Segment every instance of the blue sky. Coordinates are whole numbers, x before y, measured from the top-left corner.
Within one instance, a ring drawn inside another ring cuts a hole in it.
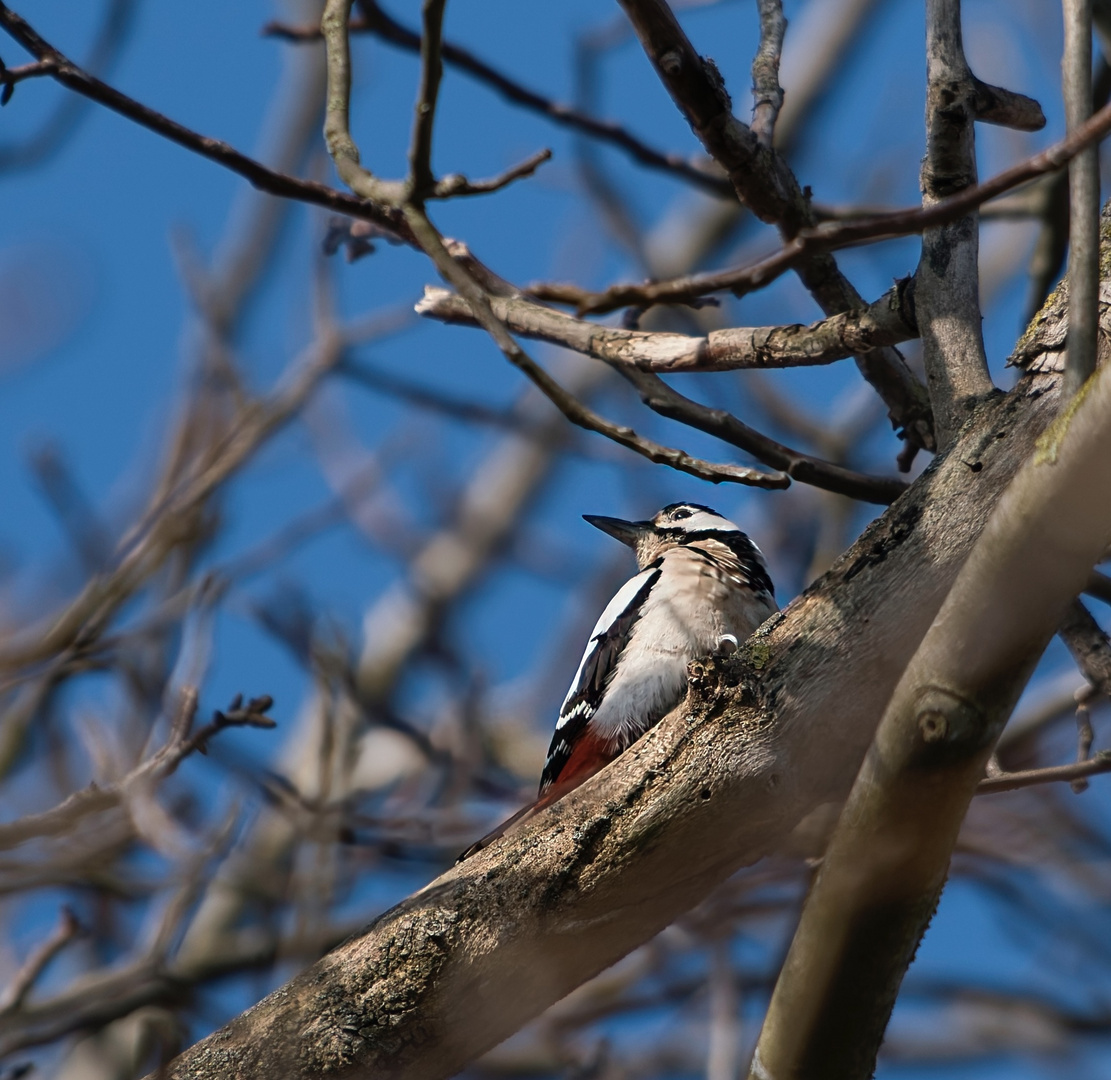
[[[29,456],[55,446],[104,520],[118,529],[135,510],[172,417],[197,331],[182,270],[191,258],[207,265],[249,191],[240,179],[94,105],[50,161],[0,175],[0,563],[5,607],[25,613],[70,594],[79,582],[67,544],[28,467]],[[445,78],[434,161],[438,171],[490,176],[546,145],[555,156],[535,177],[495,196],[435,208],[443,232],[466,239],[486,262],[514,282],[571,277],[594,286],[641,273],[605,236],[581,197],[571,138],[450,69]],[[579,457],[561,468],[540,494],[528,534],[554,556],[547,575],[511,562],[467,605],[467,652],[480,660],[491,685],[510,685],[531,670],[573,616],[567,593],[610,555],[609,542],[579,521],[580,513],[641,514],[670,499],[695,498],[737,516],[760,540],[777,494],[715,488],[629,460],[594,436],[578,436]],[[271,100],[292,79],[293,47],[259,35],[259,28],[282,11],[268,1],[168,3],[138,3],[134,23],[108,81],[167,115],[249,152],[265,153],[264,123]],[[887,0],[814,117],[793,165],[822,202],[915,203],[922,142],[923,81],[921,10],[909,0]],[[1047,130],[1031,136],[980,128],[981,171],[986,175],[1062,135],[1057,88],[1060,29],[1029,0],[1000,7],[981,0],[966,4],[966,37],[976,73],[1039,98],[1048,116]],[[452,0],[446,33],[543,93],[570,100],[573,37],[619,10],[580,0],[551,4]],[[435,522],[449,493],[492,445],[492,433],[423,422],[388,399],[345,387],[324,392],[366,449],[402,438],[398,512],[419,526]],[[238,336],[240,363],[253,387],[265,388],[312,336],[309,285],[319,259],[322,215],[304,207],[294,209]],[[210,558],[217,563],[248,549],[332,494],[311,456],[312,434],[296,423],[257,458],[223,503],[228,528]],[[359,351],[360,358],[441,390],[500,406],[516,401],[524,384],[478,332],[422,324]],[[1038,985],[1040,941],[1020,943],[992,904],[968,888],[948,893],[915,968],[952,973],[959,965]],[[343,527],[294,551],[280,571],[357,637],[362,611],[401,572],[399,561]],[[416,68],[414,58],[363,39],[356,45],[353,126],[366,163],[385,176],[403,173]],[[216,706],[240,691],[274,694],[279,719],[290,717],[307,690],[306,678],[246,614],[255,595],[249,583],[221,615],[207,697]],[[697,150],[693,138],[633,42],[615,49],[603,65],[602,110],[664,149]],[[342,315],[409,308],[434,276],[425,261],[405,248],[385,246],[352,266],[334,258],[329,265]],[[684,17],[695,44],[719,63],[743,117],[757,25],[751,3],[723,3]],[[685,209],[696,196],[606,149],[604,157],[645,229]],[[45,37],[77,59],[86,55],[100,5],[26,3],[20,9]],[[859,383],[846,363],[777,377],[774,382],[819,417],[839,410]],[[873,299],[915,266],[918,244],[910,240],[840,256],[864,296]],[[789,279],[729,307],[737,324],[809,321],[819,314],[796,281]],[[35,131],[67,92],[44,81],[23,83],[0,117],[0,150]],[[984,326],[993,370],[1006,385],[1002,363],[1021,325],[1025,281],[1006,280]],[[890,471],[898,443],[882,430],[868,443],[870,469]],[[728,452],[695,435],[647,423],[695,453],[724,458]],[[279,738],[249,732],[228,737],[239,753],[269,753]],[[749,408],[738,383],[713,384],[742,413]],[[988,228],[983,251],[1020,259]],[[1013,1066],[1009,1076],[1057,1075],[1036,1062]],[[1083,1065],[1089,1076],[1111,1075],[1101,1052]],[[626,398],[602,402],[615,414],[639,417]],[[24,61],[15,44],[4,41],[0,53],[10,66]],[[308,172],[332,178],[319,147]],[[394,4],[397,16],[413,23],[415,5]],[[745,244],[771,247],[771,235],[751,233]],[[1057,649],[1046,666],[1059,671],[1068,663]],[[787,3],[788,16],[801,25],[801,5]],[[687,381],[684,391],[708,393],[707,384]],[[408,689],[415,702],[431,691],[419,684]]]

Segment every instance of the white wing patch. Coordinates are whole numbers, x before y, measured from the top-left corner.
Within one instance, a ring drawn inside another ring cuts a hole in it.
[[[575,718],[594,709],[585,701],[581,701],[568,710],[567,704],[580,692],[584,671],[593,655],[599,647],[599,640],[628,609],[643,588],[660,574],[657,567],[649,567],[628,580],[618,591],[606,606],[592,630],[588,644],[561,708],[556,727],[557,731]]]

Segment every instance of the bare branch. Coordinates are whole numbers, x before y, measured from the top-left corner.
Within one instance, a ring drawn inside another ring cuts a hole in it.
[[[408,197],[422,203],[436,184],[431,165],[432,144],[436,109],[442,72],[441,46],[443,18],[447,0],[424,0],[422,6],[421,71],[409,152],[410,171]],[[334,44],[329,42],[329,56],[333,54]]]
[[[326,47],[329,89],[325,116],[324,135],[328,151],[343,182],[363,199],[389,206],[399,206],[408,195],[402,182],[381,180],[361,165],[359,151],[351,136],[349,118],[351,81],[349,40],[347,26],[353,0],[327,0],[321,20],[321,31]]]
[[[170,735],[165,745],[118,781],[105,786],[91,784],[49,810],[0,825],[0,850],[7,850],[34,838],[61,834],[72,828],[78,820],[92,814],[115,808],[124,800],[129,792],[163,779],[172,774],[186,757],[195,752],[207,753],[207,742],[225,728],[239,726],[274,728],[275,722],[265,714],[273,702],[268,696],[253,699],[244,707],[240,697],[235,698],[227,713],[216,711],[213,721],[194,734],[190,733],[197,706],[197,693],[193,687],[182,690],[181,700],[172,722]]]
[[[807,326],[734,327],[711,331],[702,337],[659,331],[638,331],[588,322],[537,304],[520,295],[495,298],[492,302],[495,312],[514,333],[555,344],[613,363],[661,373],[701,372],[825,365],[848,357],[860,349],[909,340],[916,336],[911,280],[906,279],[864,310],[832,317]],[[475,318],[463,299],[441,288],[428,287],[415,309],[419,314],[442,321],[474,325]]]
[[[808,198],[784,160],[732,115],[730,99],[716,66],[698,55],[665,0],[621,0],[647,55],[673,99],[709,153],[726,170],[741,200],[763,220],[776,223],[788,241],[815,224]],[[859,370],[883,398],[895,427],[904,429],[910,442],[930,449],[933,445],[932,424],[925,392],[896,350],[887,347],[858,355]],[[792,265],[827,316],[863,307],[863,300],[841,272],[827,248],[803,253]]]
[[[0,2],[0,26],[41,61],[48,61],[56,65],[51,77],[69,89],[101,104],[164,137],[242,176],[258,189],[276,195],[328,208],[355,218],[369,220],[410,243],[402,217],[390,206],[360,199],[318,183],[275,172],[223,142],[197,133],[128,97],[81,69],[37,34],[22,17]]]
[[[1069,164],[1069,250],[1068,267],[1069,287],[1068,360],[1065,379],[1066,398],[1074,395],[1095,369],[1098,319],[1100,182],[1098,150],[1092,145],[1076,156]],[[1092,0],[1063,0],[1065,48],[1062,63],[1062,84],[1068,132],[1074,132],[1090,118],[1093,98],[1091,61],[1092,47]]]
[[[0,59],[0,85],[3,89],[0,93],[0,105],[7,105],[13,95],[15,85],[27,79],[54,75],[57,70],[57,65],[51,58],[41,61],[30,63],[14,68],[7,68]]]
[[[779,83],[779,66],[782,47],[787,21],[783,15],[781,0],[759,0],[758,4],[760,23],[760,43],[752,65],[753,92],[754,102],[752,129],[758,140],[765,146],[772,146],[776,121],[784,99],[783,91]]]
[[[992,389],[983,342],[979,296],[979,224],[974,211],[967,216],[923,232],[922,251],[916,277],[924,360],[940,445],[951,441],[973,403]],[[977,184],[974,137],[977,85],[968,68],[963,51],[960,0],[929,0],[927,7],[927,152],[920,171],[924,208]]]
[[[461,46],[445,40],[441,50],[444,61],[493,89],[507,100],[548,118],[555,124],[566,127],[619,148],[641,165],[670,174],[714,194],[732,199],[734,195],[732,184],[719,174],[676,154],[659,151],[637,138],[616,122],[601,120],[570,105],[552,100],[508,77]],[[364,16],[350,19],[349,28],[352,33],[370,32],[383,41],[410,52],[420,52],[421,36],[398,23],[373,0],[357,0]],[[263,28],[263,33],[295,42],[320,40],[321,34],[319,26],[301,27],[272,21]]]
[[[871,502],[890,504],[906,487],[901,481],[865,475],[791,449],[758,432],[724,410],[707,407],[678,393],[656,376],[652,370],[683,370],[636,362],[641,355],[660,361],[664,356],[691,355],[708,341],[682,335],[621,330],[583,322],[518,297],[490,296],[490,309],[511,331],[565,345],[607,362],[635,386],[647,406],[660,414],[713,435],[752,454],[757,459],[793,479]],[[445,290],[426,288],[424,299],[416,307],[420,314],[466,325],[478,325],[477,317],[468,301]],[[725,351],[732,331],[714,331],[708,337]],[[759,331],[739,331],[739,335],[752,334]]]
[[[713,435],[750,453],[765,464],[775,461],[791,479],[867,502],[884,505],[891,503],[907,489],[905,482],[897,479],[867,475],[786,447],[750,427],[725,410],[702,405],[680,394],[653,373],[623,366],[618,371],[635,386],[648,407],[664,416]]]
[[[77,936],[83,931],[81,925],[69,907],[63,907],[59,923],[52,933],[30,954],[0,998],[0,1016],[17,1011],[51,960]]]
[[[1101,627],[1083,604],[1078,599],[1070,607],[1058,631],[1078,667],[1091,686],[1102,696],[1111,699],[1111,643]]]

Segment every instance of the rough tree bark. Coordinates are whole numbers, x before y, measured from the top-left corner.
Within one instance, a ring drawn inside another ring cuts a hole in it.
[[[1010,394],[995,393],[976,407],[956,442],[837,562],[830,572],[760,630],[733,658],[698,664],[687,701],[616,762],[560,803],[385,914],[362,933],[172,1063],[170,1077],[449,1076],[575,987],[651,937],[737,869],[776,849],[808,811],[846,796],[884,708],[996,503],[1057,409],[1060,376],[1053,361],[1067,298],[1058,293],[1020,345],[1029,371]]]

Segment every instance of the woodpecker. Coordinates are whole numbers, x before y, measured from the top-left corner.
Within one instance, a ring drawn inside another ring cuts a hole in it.
[[[738,644],[779,608],[763,554],[742,530],[710,508],[693,502],[667,505],[650,520],[631,522],[609,517],[584,515],[584,520],[635,550],[639,572],[622,586],[599,617],[559,714],[535,801],[463,854],[463,859],[501,835],[510,825],[557,799],[610,762],[679,703],[686,690],[688,664],[696,658],[719,652],[725,643]]]

